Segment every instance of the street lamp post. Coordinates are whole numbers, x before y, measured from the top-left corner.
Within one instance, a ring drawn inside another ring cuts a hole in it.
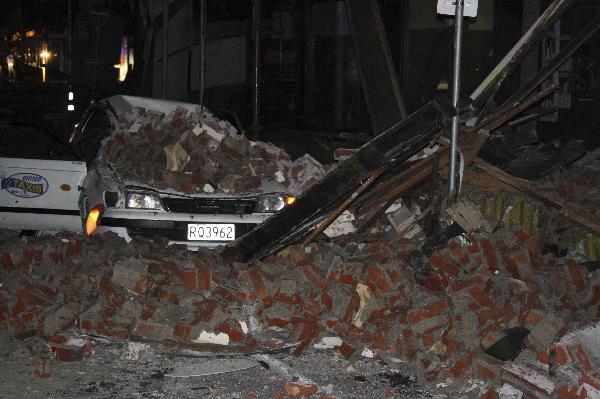
[[[42,60],[42,82],[46,83],[46,67],[47,61],[50,56],[49,52],[45,49],[40,53],[40,56]]]

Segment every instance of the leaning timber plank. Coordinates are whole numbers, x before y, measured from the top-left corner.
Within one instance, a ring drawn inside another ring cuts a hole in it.
[[[520,39],[498,64],[483,81],[477,89],[472,93],[470,97],[476,107],[481,107],[485,101],[494,96],[501,86],[507,77],[516,67],[536,44],[544,37],[545,33],[564,12],[573,4],[575,0],[554,0],[547,8],[538,19]]]
[[[407,168],[404,172],[391,177],[380,184],[376,192],[372,191],[365,195],[357,204],[362,212],[375,208],[379,208],[370,218],[359,226],[359,232],[364,229],[385,212],[385,204],[430,175],[433,170],[432,162],[436,154],[432,154]],[[520,104],[512,109],[495,113],[485,124],[477,126],[471,131],[462,135],[459,141],[459,147],[465,154],[465,164],[469,165],[485,142],[488,132],[497,129],[528,108],[556,90],[558,86],[554,85],[546,88],[538,93],[534,93]],[[449,161],[449,155],[447,146],[442,145],[438,152],[440,168],[446,166]]]
[[[324,221],[315,228],[303,242],[305,246],[309,244],[330,225],[350,206],[355,199],[359,196],[381,175],[384,170],[384,166],[378,169],[364,182],[338,207],[334,211],[330,213]]]
[[[353,155],[338,166],[298,198],[294,205],[283,209],[255,229],[228,245],[221,254],[226,260],[238,259],[244,261],[254,261],[277,251],[289,236],[294,236],[295,232],[302,229],[306,224],[319,217],[330,204],[352,193],[353,189],[368,178],[376,169],[396,163],[403,162],[427,145],[440,131],[441,122],[448,119],[449,115],[443,114],[440,107],[432,101],[403,121],[397,124],[364,145]]]
[[[516,188],[524,193],[541,201],[554,208],[558,209],[561,215],[569,219],[583,227],[595,233],[600,233],[600,219],[595,215],[580,205],[569,201],[564,201],[559,195],[544,192],[538,184],[530,181],[513,176],[497,168],[485,161],[479,158],[474,158],[474,164],[484,172],[497,179]]]
[[[506,111],[518,105],[528,94],[532,92],[538,87],[566,62],[571,58],[573,54],[597,32],[600,28],[600,14],[599,14],[585,27],[549,62],[529,81],[515,93],[506,100],[500,108],[501,112]]]

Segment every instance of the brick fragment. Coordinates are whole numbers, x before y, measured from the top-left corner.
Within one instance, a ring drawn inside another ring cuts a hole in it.
[[[38,322],[36,330],[38,335],[45,337],[50,337],[74,325],[79,313],[79,302],[71,302],[60,307],[44,317]]]
[[[387,293],[392,291],[392,285],[387,275],[379,268],[374,266],[369,268],[367,272],[369,276],[372,280],[379,291],[383,293]]]
[[[51,363],[50,358],[44,356],[40,356],[33,359],[33,375],[38,378],[45,379],[51,378],[51,374],[50,363]]]
[[[83,359],[84,355],[84,346],[66,345],[57,345],[55,348],[56,357],[58,361],[66,362],[79,361]]]
[[[148,321],[138,321],[135,326],[133,331],[133,335],[139,337],[150,340],[157,341],[168,341],[173,339],[175,326],[173,323],[173,325],[161,323],[157,323]]]
[[[566,266],[570,280],[574,287],[576,292],[582,292],[586,288],[584,276],[582,269],[574,260],[568,259],[566,262]]]
[[[115,263],[113,268],[112,283],[121,286],[139,294],[145,295],[147,293],[150,283],[148,272],[148,265],[144,262],[138,259],[129,259]]]
[[[407,320],[413,331],[422,333],[428,330],[435,329],[447,325],[448,321],[448,317],[445,313],[448,309],[448,303],[446,299],[441,299],[431,304],[423,306],[417,309],[409,311],[407,315]]]
[[[460,267],[456,265],[448,255],[443,253],[441,254],[432,254],[429,258],[430,263],[435,267],[441,271],[451,276],[456,277],[460,275],[462,271]]]
[[[492,242],[489,238],[482,237],[479,241],[479,245],[482,250],[486,264],[487,268],[490,272],[495,272],[498,268],[498,259]]]
[[[297,382],[289,382],[284,385],[284,390],[286,394],[292,397],[307,398],[319,391],[318,390],[318,387],[315,385],[306,384]]]
[[[490,384],[498,385],[501,380],[501,374],[504,364],[505,363],[483,352],[479,352],[474,358],[473,365],[474,371],[477,376],[485,381]]]
[[[272,297],[265,284],[260,273],[259,269],[255,267],[251,268],[248,273],[252,284],[258,296],[262,300],[263,305],[267,306],[272,303]]]
[[[565,329],[565,323],[559,318],[551,314],[546,314],[542,320],[531,330],[525,341],[527,346],[539,353],[545,351],[551,344]]]
[[[469,292],[471,296],[479,305],[487,307],[494,307],[495,303],[487,294],[481,287],[474,287],[469,290]]]
[[[520,390],[531,397],[540,398],[550,398],[555,390],[555,385],[549,376],[531,368],[526,367],[514,364],[503,367],[501,375],[501,382],[512,386]]]

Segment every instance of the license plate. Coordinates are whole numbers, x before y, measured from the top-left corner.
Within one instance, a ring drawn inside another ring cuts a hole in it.
[[[188,240],[199,241],[231,241],[235,240],[235,224],[188,224],[187,235]]]

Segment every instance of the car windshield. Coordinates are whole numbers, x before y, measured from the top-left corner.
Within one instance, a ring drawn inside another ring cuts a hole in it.
[[[79,158],[67,143],[63,142],[46,130],[41,127],[23,121],[5,120],[0,120],[0,156],[7,158],[41,159],[56,160],[79,160]]]
[[[113,132],[113,127],[109,113],[110,111],[101,106],[94,106],[87,115],[82,123],[81,130],[76,138],[74,144],[83,158],[89,166],[95,159],[101,146],[102,140]]]

